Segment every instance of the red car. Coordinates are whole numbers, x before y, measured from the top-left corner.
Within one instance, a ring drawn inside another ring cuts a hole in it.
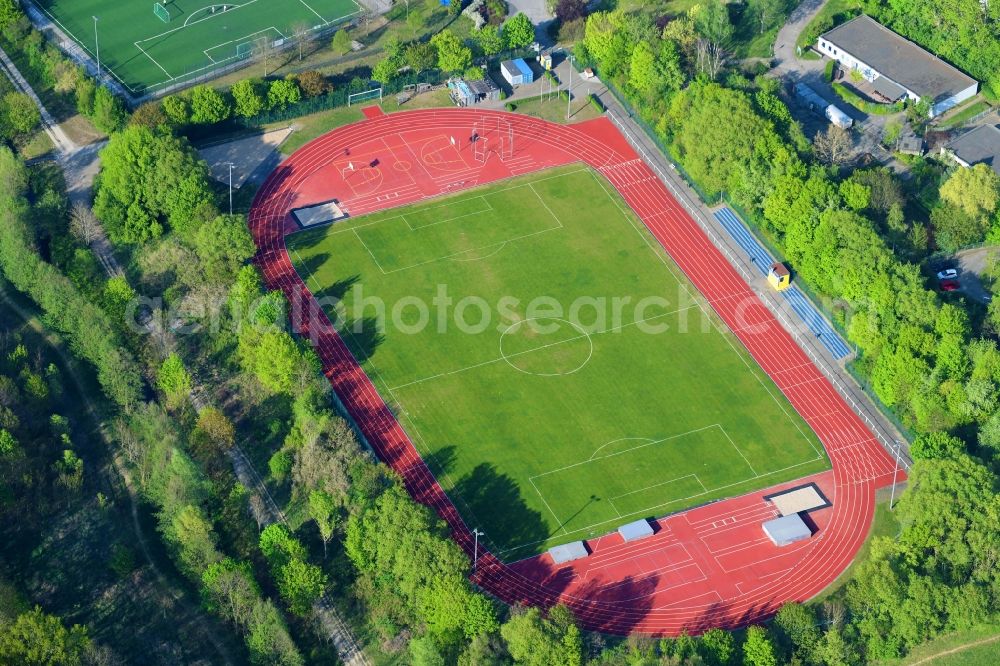
[[[959,290],[961,286],[959,282],[955,280],[942,280],[940,283],[940,290],[947,292]]]

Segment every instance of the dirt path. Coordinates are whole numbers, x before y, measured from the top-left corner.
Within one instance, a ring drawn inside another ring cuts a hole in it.
[[[982,645],[1000,641],[1000,634],[970,643],[946,650],[912,663],[908,666],[917,666],[921,664],[929,663],[939,658],[964,651]]]

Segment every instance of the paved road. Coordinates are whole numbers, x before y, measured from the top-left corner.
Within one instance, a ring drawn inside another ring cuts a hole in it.
[[[995,270],[1000,254],[1000,248],[993,246],[964,250],[957,253],[953,261],[943,264],[937,268],[956,267],[959,272],[958,280],[962,288],[961,291],[970,299],[985,303],[990,301],[992,297],[991,292],[984,286],[980,276],[986,272]]]
[[[803,74],[816,70],[821,74],[823,70],[824,62],[817,60],[803,60],[798,58],[796,52],[796,43],[801,33],[816,14],[824,7],[828,0],[804,0],[791,13],[786,22],[778,32],[773,49],[775,66],[780,74],[797,73]]]

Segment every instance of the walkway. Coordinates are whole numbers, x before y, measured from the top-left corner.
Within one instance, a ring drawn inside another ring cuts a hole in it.
[[[5,73],[18,90],[29,96],[36,105],[40,112],[42,128],[51,139],[57,151],[61,155],[71,154],[77,150],[78,146],[69,138],[44,106],[35,92],[27,82],[3,49],[0,49],[0,61]]]

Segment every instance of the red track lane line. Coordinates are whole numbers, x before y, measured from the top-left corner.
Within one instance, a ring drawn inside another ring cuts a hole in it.
[[[780,386],[794,407],[813,424],[833,463],[830,521],[793,567],[761,573],[756,580],[729,580],[725,587],[736,585],[741,594],[726,600],[710,592],[653,607],[576,589],[560,590],[525,576],[487,552],[481,556],[475,582],[503,600],[544,606],[566,602],[587,628],[614,633],[673,634],[703,630],[711,626],[739,627],[769,616],[786,600],[805,600],[822,590],[848,565],[867,534],[874,507],[874,474],[884,481],[891,474],[892,462],[859,420],[688,215],[606,119],[566,127],[518,115],[462,109],[439,109],[391,114],[338,129],[312,141],[279,166],[258,192],[247,221],[260,250],[256,258],[269,288],[282,290],[294,303],[308,303],[313,297],[295,272],[285,248],[285,236],[296,229],[288,213],[300,185],[317,174],[336,186],[336,174],[323,174],[323,168],[352,148],[396,133],[401,139],[448,131],[459,133],[479,122],[501,117],[512,124],[519,149],[513,161],[527,160],[535,170],[579,160],[604,173],[652,233],[768,375],[774,378],[796,367],[811,370],[816,381]],[[471,555],[472,534],[341,339],[334,333],[322,333],[315,341],[325,372],[351,416],[378,455],[398,472],[414,498],[434,508],[451,527],[454,539]],[[447,189],[449,193],[509,175],[493,156],[474,181]],[[428,195],[365,202],[365,212],[398,206]],[[711,510],[723,509],[731,501],[736,511],[745,510],[747,497],[715,503]],[[624,576],[635,572],[628,569],[629,548],[616,549]],[[698,509],[659,521],[669,530],[670,520],[697,516]],[[429,192],[441,192],[438,179],[420,183]],[[742,327],[747,320],[761,324],[763,334]],[[296,321],[295,330],[308,335],[307,322]],[[633,555],[647,552],[636,544]],[[330,326],[321,313],[319,324]]]

